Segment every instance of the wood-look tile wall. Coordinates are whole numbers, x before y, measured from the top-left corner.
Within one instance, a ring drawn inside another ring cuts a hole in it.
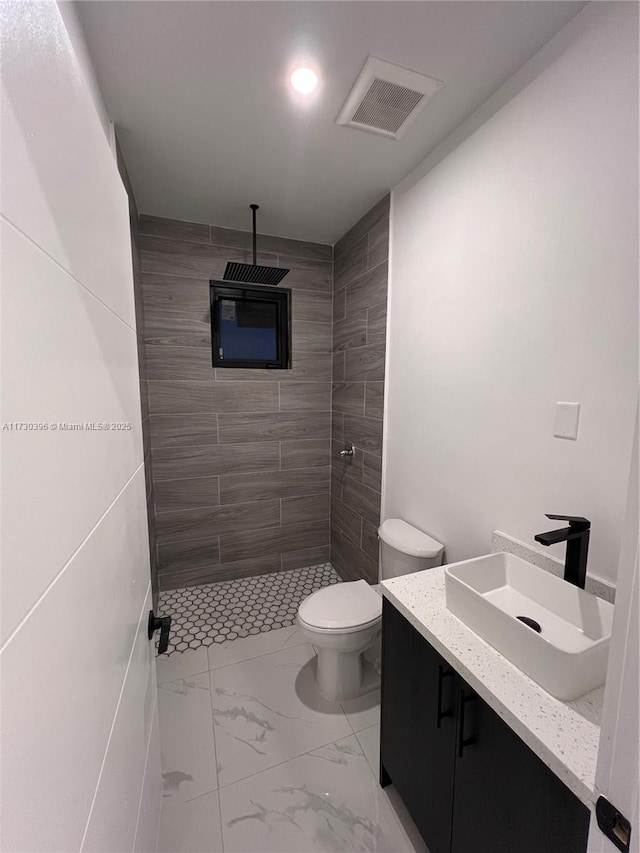
[[[377,583],[378,565],[377,527],[380,521],[382,444],[389,230],[389,195],[376,205],[338,241],[334,248],[333,351],[331,492],[331,563],[345,580],[365,579]],[[354,459],[343,461],[338,454],[348,440],[356,446]]]
[[[133,273],[134,295],[137,335],[142,423],[148,528],[153,607],[157,610],[158,602],[159,585],[155,525],[155,501],[151,446],[151,429],[149,415],[149,407],[144,335],[144,309],[143,290],[139,240],[139,215],[133,190],[120,147],[116,140],[117,162],[119,171],[128,195]]]
[[[293,568],[328,560],[330,536],[329,511],[332,344],[332,246],[271,237],[258,237],[259,262],[292,269],[280,286],[292,288],[293,347],[292,370],[214,369],[211,364],[209,279],[221,279],[228,260],[251,262],[251,233],[141,215],[139,223],[145,322],[146,377],[148,382],[159,577],[162,590]]]

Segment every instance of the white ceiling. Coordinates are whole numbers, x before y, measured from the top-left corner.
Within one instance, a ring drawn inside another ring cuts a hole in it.
[[[77,6],[108,113],[120,128],[120,140],[141,212],[249,230],[251,201],[261,205],[257,227],[262,233],[333,243],[584,6],[582,2],[483,2],[397,2],[304,2],[221,2],[85,0]],[[334,120],[369,54],[432,76],[446,83],[399,142],[336,125]],[[287,74],[300,63],[311,64],[321,73],[321,89],[307,104],[293,99]]]

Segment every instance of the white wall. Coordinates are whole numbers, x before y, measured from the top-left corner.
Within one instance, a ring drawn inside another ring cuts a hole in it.
[[[89,85],[55,3],[1,3],[2,40],[2,176],[0,220],[2,243],[2,423],[129,422],[133,428],[124,431],[2,430],[2,612],[0,660],[2,679],[2,850],[7,851],[155,851],[160,798],[155,671],[152,645],[145,636],[150,584],[128,203]]]
[[[450,562],[489,551],[491,531],[496,528],[530,543],[534,534],[555,527],[544,516],[545,511],[584,515],[594,524],[588,571],[606,579],[615,580],[631,449],[638,366],[638,47],[637,4],[602,3],[588,5],[519,75],[527,84],[457,147],[409,176],[392,194],[392,217],[384,517],[400,515],[444,542]],[[578,401],[582,407],[578,442],[553,438],[555,401]]]

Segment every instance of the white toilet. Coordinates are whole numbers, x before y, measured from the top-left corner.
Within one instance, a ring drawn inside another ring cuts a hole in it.
[[[363,669],[363,653],[377,641],[381,630],[382,610],[382,599],[379,593],[363,579],[325,587],[308,596],[300,605],[297,616],[298,622],[308,640],[317,650],[316,680],[320,694],[332,701],[350,699],[368,692],[377,686],[377,679]],[[442,565],[443,545],[403,520],[398,518],[385,520],[378,530],[379,542],[379,579],[387,579]]]

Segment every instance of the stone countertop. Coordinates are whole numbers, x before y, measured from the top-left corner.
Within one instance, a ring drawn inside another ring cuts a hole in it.
[[[600,718],[604,688],[603,686],[569,703],[553,697],[470,629],[446,608],[444,568],[435,568],[381,582],[381,592],[435,649],[567,786],[586,806],[591,807],[595,801],[594,784],[600,729]]]

